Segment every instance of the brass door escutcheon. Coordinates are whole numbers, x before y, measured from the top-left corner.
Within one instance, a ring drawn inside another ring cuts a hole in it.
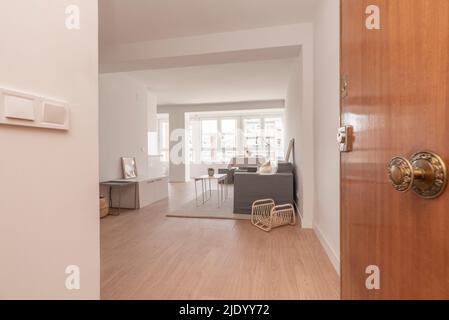
[[[396,157],[391,160],[388,166],[388,173],[389,179],[395,189],[400,192],[405,192],[412,190],[419,196],[426,199],[432,199],[441,195],[445,190],[447,183],[447,172],[445,163],[440,156],[432,152],[418,152],[412,156],[409,160],[403,157]]]

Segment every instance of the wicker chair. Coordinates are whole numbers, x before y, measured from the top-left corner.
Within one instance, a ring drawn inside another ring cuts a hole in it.
[[[287,204],[281,205],[276,206],[274,200],[270,199],[263,199],[261,200],[255,201],[252,205],[251,222],[253,225],[267,232],[271,231],[274,228],[286,225],[296,225],[296,216],[294,208],[291,204]]]

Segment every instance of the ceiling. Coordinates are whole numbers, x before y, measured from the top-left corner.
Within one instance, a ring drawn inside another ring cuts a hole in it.
[[[100,24],[100,44],[109,45],[180,37],[273,26],[293,24],[312,20],[316,0],[99,0]]]
[[[222,102],[253,101],[285,99],[286,91],[295,59],[280,59],[274,60],[221,64],[189,67],[149,70],[126,73],[141,83],[157,94],[159,104],[192,104]]]

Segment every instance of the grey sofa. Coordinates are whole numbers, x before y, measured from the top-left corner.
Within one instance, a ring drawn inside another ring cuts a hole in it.
[[[263,174],[253,173],[246,173],[236,172],[234,175],[234,213],[245,214],[251,214],[252,203],[257,200],[270,198],[274,200],[276,204],[294,204],[294,175],[292,172],[288,173]]]

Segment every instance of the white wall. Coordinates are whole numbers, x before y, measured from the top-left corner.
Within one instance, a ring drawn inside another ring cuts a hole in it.
[[[294,160],[296,173],[297,191],[297,203],[301,218],[301,223],[303,228],[312,228],[313,222],[315,201],[314,158],[314,144],[313,127],[314,99],[313,92],[314,80],[313,63],[314,59],[313,52],[313,41],[311,35],[310,39],[303,45],[301,54],[293,68],[287,92],[285,104],[286,134],[285,132],[286,149],[291,138],[295,139]]]
[[[314,167],[313,158],[314,138],[312,133],[313,119],[313,105],[306,103],[304,92],[306,83],[311,80],[305,78],[302,57],[300,57],[293,68],[285,103],[285,116],[286,130],[285,134],[286,148],[288,147],[288,141],[293,138],[295,141],[294,150],[291,161],[294,163],[296,176],[296,200],[300,215],[303,228],[311,228],[314,214],[314,180],[313,173]]]
[[[157,110],[158,98],[156,93],[148,91],[147,94],[147,128],[148,132],[157,132],[158,128],[157,127]]]
[[[315,172],[315,207],[314,228],[335,267],[339,272],[340,246],[340,178],[339,173],[340,157],[336,142],[336,135],[339,125],[340,106],[339,95],[339,49],[340,45],[339,26],[339,0],[320,0],[317,5],[315,24],[315,102],[314,131],[315,143],[314,156],[316,165]]]
[[[249,110],[268,109],[276,109],[284,107],[284,100],[267,100],[265,101],[247,101],[233,102],[215,103],[193,104],[185,104],[163,105],[158,105],[158,113],[183,112],[181,113],[192,112],[208,112],[233,111]]]
[[[300,215],[303,216],[304,209],[303,206],[303,186],[301,154],[302,142],[301,129],[302,120],[301,111],[303,106],[302,97],[302,79],[301,75],[302,71],[302,59],[298,58],[292,70],[286,97],[285,102],[285,114],[284,118],[285,124],[285,148],[288,148],[289,140],[295,139],[294,149],[290,159],[294,164],[296,176],[296,191],[295,200],[297,203]]]
[[[99,252],[98,171],[98,45],[97,32],[98,18],[97,1],[87,0],[52,0],[42,1],[17,0],[0,2],[0,86],[70,102],[71,114],[71,129],[67,132],[17,127],[0,126],[0,288],[0,299],[98,299],[100,295]],[[71,4],[79,5],[81,12],[81,29],[68,31],[65,26],[65,7]],[[69,265],[79,265],[81,273],[80,290],[66,290],[65,285],[65,268]]]
[[[145,87],[126,75],[120,74],[102,74],[99,79],[100,113],[100,181],[104,181],[122,178],[121,157],[136,157],[138,176],[147,176],[148,170],[148,133],[147,124],[149,116],[147,102],[148,96],[148,92]]]
[[[233,62],[242,62],[255,59],[262,60],[277,58],[287,58],[295,56],[298,50],[298,46],[309,41],[311,23],[296,24],[227,32],[169,39],[164,39],[145,42],[139,42],[100,47],[101,60],[101,72],[120,72],[136,70],[155,69],[170,67],[179,67],[197,65],[217,64]]]

